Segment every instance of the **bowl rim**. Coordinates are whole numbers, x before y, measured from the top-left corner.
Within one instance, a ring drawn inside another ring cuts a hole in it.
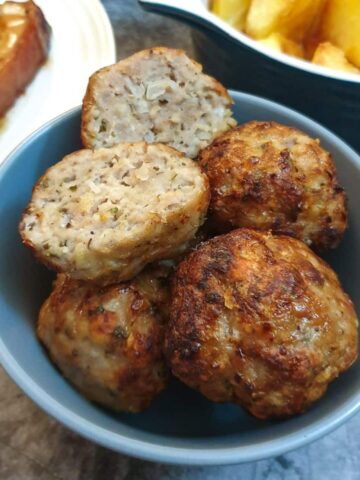
[[[63,405],[55,398],[50,395],[32,379],[30,375],[20,366],[15,357],[11,354],[3,340],[0,333],[0,363],[11,378],[40,408],[70,429],[84,437],[107,448],[135,457],[147,460],[171,464],[186,465],[228,465],[261,460],[280,455],[315,441],[338,427],[360,410],[360,389],[341,405],[314,422],[289,434],[285,434],[274,440],[269,440],[251,445],[234,447],[206,448],[177,447],[161,445],[147,441],[134,439],[122,434],[109,431],[92,423]],[[257,106],[265,105],[274,111],[283,113],[300,120],[317,129],[321,135],[333,137],[338,145],[347,157],[351,157],[360,169],[360,158],[356,152],[332,132],[306,116],[294,110],[264,98],[232,90],[229,90],[231,96],[240,101],[246,100]],[[82,107],[78,106],[60,115],[49,121],[26,138],[10,153],[0,168],[0,180],[11,165],[16,162],[18,155],[40,136],[55,126],[80,113]]]
[[[273,60],[295,68],[305,72],[340,81],[346,81],[352,83],[360,83],[360,74],[346,72],[337,70],[314,64],[309,61],[290,56],[290,55],[272,50],[233,27],[213,13],[206,6],[207,0],[138,0],[141,6],[145,9],[190,20],[200,25],[221,33],[237,44],[241,44]]]

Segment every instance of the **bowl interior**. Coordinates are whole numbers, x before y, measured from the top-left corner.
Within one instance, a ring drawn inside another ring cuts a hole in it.
[[[217,463],[247,461],[264,457],[290,449],[318,436],[336,425],[360,405],[360,362],[356,363],[351,369],[332,384],[324,398],[305,414],[283,422],[266,422],[256,420],[235,406],[213,404],[174,380],[167,391],[161,395],[147,412],[135,415],[125,414],[113,414],[86,401],[66,382],[48,359],[35,336],[35,326],[38,309],[50,290],[53,275],[36,262],[28,250],[22,246],[17,229],[20,216],[31,195],[32,186],[45,169],[59,160],[66,154],[80,148],[80,108],[59,117],[20,146],[0,171],[0,219],[2,230],[0,237],[0,279],[1,285],[0,308],[0,346],[3,364],[10,374],[29,395],[50,413],[79,432],[107,446],[143,457],[166,461],[189,463]],[[273,103],[248,95],[232,92],[235,103],[235,114],[239,122],[251,120],[273,120],[299,127],[311,135],[320,138],[323,146],[332,152],[343,184],[349,197],[350,227],[340,248],[326,258],[338,273],[345,289],[352,297],[359,313],[360,306],[360,217],[356,212],[360,201],[360,162],[356,154],[329,132],[303,116]]]

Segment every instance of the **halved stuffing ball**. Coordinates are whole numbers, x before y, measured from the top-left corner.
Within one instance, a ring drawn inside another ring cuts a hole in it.
[[[169,269],[158,266],[152,266],[130,282],[117,284],[102,288],[81,281],[71,280],[62,274],[58,275],[53,291],[42,307],[39,316],[37,331],[39,337],[47,349],[51,358],[67,379],[83,394],[90,400],[117,411],[137,412],[147,408],[156,395],[166,387],[167,371],[162,355],[162,348],[164,329],[167,318],[168,290],[166,286]]]
[[[217,136],[236,124],[230,109],[232,101],[226,89],[216,80],[202,73],[202,66],[187,57],[184,51],[167,48],[153,48],[139,52],[116,64],[99,70],[91,76],[83,102],[82,125],[82,140],[85,147],[89,148],[110,147],[121,141],[136,141],[143,140],[149,143],[159,142],[172,146],[192,158],[196,157],[199,150],[207,145]]]
[[[337,247],[347,226],[347,211],[345,194],[337,179],[336,169],[330,154],[321,147],[318,140],[313,139],[298,129],[272,122],[264,122],[252,121],[228,131],[199,154],[200,165],[209,177],[211,191],[210,219],[213,228],[223,233],[233,228],[244,227],[266,230],[270,229],[275,233],[291,235],[300,239],[310,246],[320,250]]]
[[[342,289],[335,273],[303,243],[296,239],[248,229],[239,229],[205,242],[181,263],[174,277],[170,318],[165,343],[165,352],[173,374],[185,383],[215,402],[234,402],[244,407],[256,417],[264,419],[284,417],[302,412],[323,395],[329,383],[351,366],[358,356],[358,322],[352,302]]]
[[[175,255],[181,252],[203,222],[209,202],[208,180],[196,163],[170,147],[158,144],[150,145],[140,142],[135,144],[123,143],[110,149],[82,150],[69,155],[48,170],[35,186],[31,200],[20,222],[20,232],[24,243],[34,251],[37,257],[47,265],[76,279],[91,280],[101,284],[108,284],[129,279],[138,273],[148,263]]]

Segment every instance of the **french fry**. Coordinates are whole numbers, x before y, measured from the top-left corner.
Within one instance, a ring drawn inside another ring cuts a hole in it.
[[[348,60],[356,66],[360,68],[360,0],[329,0],[324,13],[322,29],[322,38],[329,41],[343,50]]]
[[[251,0],[213,0],[211,9],[213,12],[215,14],[228,23],[234,27],[240,30],[244,28],[245,24],[246,16]]]
[[[281,33],[275,32],[265,38],[257,41],[272,50],[276,51],[300,58],[304,58],[304,50],[301,43],[298,43],[285,37]]]
[[[332,69],[349,72],[350,73],[360,73],[360,70],[348,61],[343,51],[329,42],[320,43],[315,51],[312,61],[315,64],[327,67]]]
[[[246,21],[245,30],[252,38],[259,39],[267,37],[274,32],[278,32],[282,34],[286,37],[298,41],[302,41],[306,36],[310,34],[317,24],[324,7],[325,0],[252,0],[248,13]]]

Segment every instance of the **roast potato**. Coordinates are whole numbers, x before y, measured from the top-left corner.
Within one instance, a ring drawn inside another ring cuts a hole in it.
[[[329,0],[325,9],[322,27],[322,38],[328,40],[343,50],[348,60],[356,66],[360,68],[360,4],[359,0]]]
[[[343,51],[339,48],[329,42],[324,42],[319,44],[314,53],[313,57],[312,62],[318,65],[324,66],[336,70],[345,71],[351,73],[360,73],[360,70],[348,61]]]
[[[316,64],[336,70],[352,73],[359,73],[360,63],[360,2],[355,0],[213,0],[211,7],[213,12],[232,26],[246,33],[270,49],[282,53],[311,61]]]
[[[215,14],[235,28],[242,30],[244,28],[246,19],[247,12],[249,8],[251,0],[213,0],[212,5],[212,10]]]
[[[324,0],[252,0],[247,17],[246,22],[245,31],[252,37],[256,39],[264,38],[275,32],[281,33],[288,37],[299,41],[304,39],[315,27],[322,11],[324,4]]]
[[[275,32],[267,37],[258,41],[265,46],[271,49],[280,53],[284,53],[289,55],[301,58],[305,58],[304,51],[302,44],[294,41],[277,32]]]

